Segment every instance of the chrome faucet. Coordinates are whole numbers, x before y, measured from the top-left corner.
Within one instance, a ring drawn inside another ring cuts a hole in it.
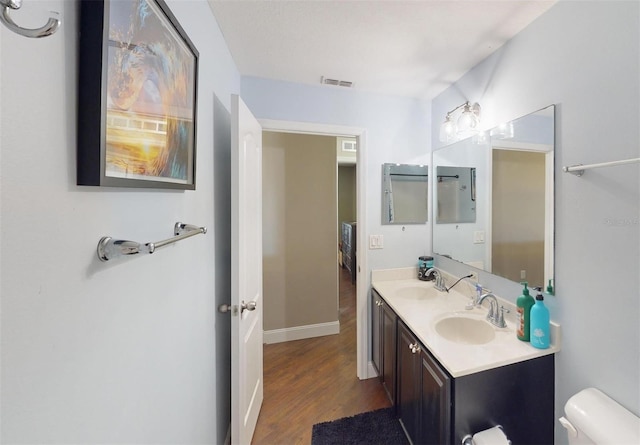
[[[497,327],[502,328],[507,327],[506,323],[504,319],[504,312],[510,312],[503,306],[498,307],[498,303],[497,299],[493,293],[487,292],[481,296],[478,300],[477,305],[481,306],[484,300],[488,299],[490,303],[490,307],[486,319],[492,324]]]
[[[431,268],[426,271],[425,276],[426,277],[427,277],[433,274],[435,277],[435,286],[436,290],[441,291],[447,291],[444,279],[439,271],[435,268]]]

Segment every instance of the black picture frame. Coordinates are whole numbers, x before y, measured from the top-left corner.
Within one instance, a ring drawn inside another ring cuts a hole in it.
[[[195,190],[196,182],[196,148],[198,51],[163,0],[82,0],[80,17],[77,164],[77,184],[91,186],[130,187]]]

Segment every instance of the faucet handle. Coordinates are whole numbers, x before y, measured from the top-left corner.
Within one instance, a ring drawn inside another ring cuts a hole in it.
[[[504,319],[504,313],[510,313],[510,310],[501,305],[500,307],[500,311],[498,321],[498,326],[502,328],[507,327],[506,323]]]

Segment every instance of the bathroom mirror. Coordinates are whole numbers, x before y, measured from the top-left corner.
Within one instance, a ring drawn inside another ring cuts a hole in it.
[[[436,197],[436,224],[469,222],[472,223],[476,221],[476,210],[475,181],[476,169],[473,167],[454,167],[438,166],[435,191]]]
[[[528,281],[531,286],[546,286],[553,277],[554,191],[554,122],[555,110],[554,105],[506,123],[478,136],[459,141],[434,151],[432,160],[438,175],[456,170],[447,170],[455,167],[475,170],[475,221],[437,221],[439,200],[452,198],[453,194],[449,191],[438,187],[439,178],[434,178],[434,210],[436,222],[433,226],[433,252],[516,282]]]
[[[428,166],[422,165],[394,164],[386,163],[382,165],[382,224],[425,224],[428,219],[428,192],[429,188],[428,173]]]

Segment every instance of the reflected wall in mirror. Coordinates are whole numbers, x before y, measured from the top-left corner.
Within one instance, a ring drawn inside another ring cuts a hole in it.
[[[441,167],[455,167],[476,168],[476,220],[469,222],[438,223],[433,226],[433,250],[435,254],[443,255],[516,282],[527,281],[533,286],[545,287],[553,277],[554,167],[554,105],[492,129],[487,134],[463,140],[434,151],[433,162],[439,176]],[[436,185],[434,191],[436,201],[444,198]]]
[[[385,163],[382,167],[382,224],[425,224],[428,219],[428,166],[422,165],[414,165]]]
[[[436,202],[436,217],[435,219],[437,224],[449,223],[472,222],[476,222],[476,198],[475,194],[476,176],[476,169],[472,167],[451,167],[437,166],[437,185],[435,191],[437,199]]]

